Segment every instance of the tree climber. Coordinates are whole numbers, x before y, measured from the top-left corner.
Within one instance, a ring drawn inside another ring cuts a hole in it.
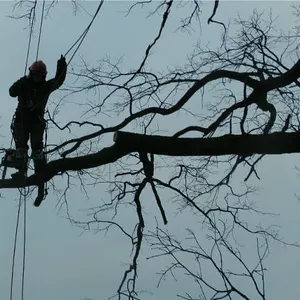
[[[24,178],[27,173],[28,151],[28,142],[30,137],[31,147],[35,173],[37,173],[44,167],[46,160],[43,150],[43,137],[46,123],[44,118],[45,108],[50,94],[61,86],[65,80],[67,68],[65,57],[62,54],[60,58],[57,62],[57,68],[55,78],[46,81],[47,70],[46,65],[40,60],[33,63],[29,69],[29,76],[25,76],[21,78],[12,85],[9,90],[10,97],[18,97],[18,105],[15,114],[15,118],[12,125],[12,130],[16,148],[16,158],[19,171],[11,175],[13,179]]]

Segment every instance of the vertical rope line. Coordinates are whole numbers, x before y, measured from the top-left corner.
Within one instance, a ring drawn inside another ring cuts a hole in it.
[[[38,41],[36,56],[36,62],[38,59],[39,50],[40,46],[40,43],[42,31],[43,22],[44,18],[44,12],[45,4],[45,0],[43,0],[42,12],[40,24],[39,34]]]
[[[21,206],[22,194],[20,193],[18,209],[17,216],[15,232],[14,245],[13,251],[12,264],[11,277],[10,294],[10,300],[14,299],[13,298],[13,292],[14,274],[15,260],[17,244],[18,229],[19,225],[20,213]]]
[[[16,224],[14,242],[13,252],[12,263],[11,275],[10,294],[10,300],[14,299],[13,298],[14,273],[15,265],[15,261],[17,245],[18,230],[19,228],[20,215],[22,200],[22,192],[20,191],[19,203],[18,208]],[[35,20],[35,12],[37,4],[37,0],[35,0],[34,5],[32,9],[32,17],[30,27],[30,32],[27,49],[25,66],[24,73],[24,77],[26,74],[26,72],[28,65],[29,56],[31,45],[33,31],[33,27]],[[25,266],[26,242],[26,205],[25,207],[26,199],[26,194],[24,197],[24,234],[23,255],[23,260],[22,281],[22,300],[23,300],[24,294],[24,284]]]
[[[31,26],[30,30],[30,34],[28,44],[26,58],[25,68],[24,72],[24,76],[26,75],[26,71],[28,66],[29,55],[31,46],[32,35],[33,31],[33,27],[35,20],[35,13],[37,2],[37,0],[35,0],[34,5],[32,9],[33,10],[32,15]]]
[[[24,227],[23,230],[24,237],[23,246],[23,254],[22,271],[22,286],[21,299],[24,300],[24,295],[25,271],[26,253],[26,228],[27,222],[26,213],[27,215],[26,206],[26,198],[27,194],[24,187],[23,192],[24,192],[24,196],[23,205],[24,205],[23,212],[24,212],[23,221],[24,221],[23,226]]]

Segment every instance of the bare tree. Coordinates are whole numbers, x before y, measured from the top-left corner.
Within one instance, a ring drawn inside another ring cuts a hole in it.
[[[268,253],[270,241],[283,242],[275,229],[254,225],[247,221],[248,214],[264,215],[250,199],[255,189],[247,182],[253,177],[260,178],[256,168],[267,154],[300,153],[299,114],[299,82],[300,72],[298,27],[295,33],[286,33],[277,29],[272,16],[255,11],[249,20],[236,19],[237,31],[231,35],[231,27],[221,24],[216,18],[219,1],[215,1],[212,16],[207,20],[217,22],[223,38],[218,48],[212,49],[199,43],[192,51],[184,66],[161,72],[154,72],[148,64],[149,56],[162,36],[171,14],[176,8],[176,1],[160,1],[153,11],[161,14],[161,22],[155,37],[151,40],[140,63],[129,70],[123,70],[122,62],[103,57],[98,66],[90,67],[85,60],[83,69],[70,72],[77,80],[78,84],[65,89],[66,97],[90,91],[101,92],[101,98],[92,98],[83,112],[84,120],[74,120],[62,125],[57,121],[58,110],[47,116],[55,128],[71,133],[66,140],[56,145],[49,145],[48,154],[51,158],[41,177],[31,176],[26,180],[26,186],[32,186],[51,181],[55,190],[57,175],[66,175],[66,189],[62,194],[63,204],[70,205],[67,192],[77,180],[85,193],[89,184],[98,185],[108,184],[110,200],[91,209],[90,219],[85,221],[71,220],[86,230],[107,231],[111,228],[116,228],[132,242],[132,261],[122,278],[116,297],[120,299],[139,299],[137,278],[138,262],[144,242],[152,248],[151,259],[167,258],[169,263],[161,272],[161,280],[170,275],[176,277],[181,272],[192,279],[197,287],[197,296],[186,290],[179,297],[183,299],[266,299],[264,259]],[[168,224],[168,210],[164,195],[167,191],[174,206],[181,212],[188,212],[198,221],[200,233],[188,228],[185,241],[171,235],[157,220],[155,230],[146,231],[144,200],[151,198],[157,206],[164,224]],[[137,221],[130,230],[118,222],[118,214],[123,203],[135,208]],[[190,15],[182,18],[181,29],[192,26],[194,19],[200,16],[200,4],[195,2]],[[176,131],[167,126],[165,121],[183,115],[187,123]],[[249,260],[242,250],[241,245],[245,239],[254,247],[256,261]],[[108,126],[99,123],[99,114],[105,114],[120,121]],[[16,188],[21,186],[21,182],[3,179],[0,183],[0,188]],[[84,128],[88,133],[78,137],[70,138],[74,128]],[[112,146],[103,147],[102,139],[113,134]],[[138,6],[147,8],[150,1],[138,2],[129,9],[128,14]],[[192,257],[193,265],[185,261],[185,257]],[[214,272],[213,282],[206,272]],[[238,184],[241,173],[243,177],[243,185]],[[105,168],[108,164],[111,168],[109,175]],[[200,114],[201,101],[205,107]],[[159,131],[156,127],[156,122],[160,123]],[[169,134],[158,134],[165,131]]]

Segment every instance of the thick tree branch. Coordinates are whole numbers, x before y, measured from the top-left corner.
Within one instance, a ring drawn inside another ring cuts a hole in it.
[[[248,156],[258,154],[275,154],[300,153],[300,132],[287,133],[283,132],[278,132],[266,135],[227,135],[211,138],[177,138],[166,136],[154,136],[124,132],[117,132],[114,137],[115,145],[105,148],[96,153],[72,158],[65,158],[56,160],[48,163],[44,170],[44,173],[38,176],[34,175],[27,178],[25,186],[36,185],[44,181],[48,181],[56,175],[69,171],[75,171],[97,167],[114,162],[123,157],[133,152],[146,152],[152,154],[171,156],[208,156],[235,155]],[[16,188],[22,186],[22,182],[10,179],[0,180],[0,188]]]
[[[114,138],[115,142],[115,146],[122,148],[122,150],[129,153],[134,152],[146,151],[154,154],[174,156],[210,156],[231,155],[233,154],[246,156],[256,154],[273,154],[296,153],[300,152],[300,132],[292,133],[277,132],[267,135],[227,135],[211,138],[176,138],[164,136],[151,136],[126,132],[117,132]],[[124,150],[126,146],[129,150]]]
[[[217,9],[219,5],[219,0],[215,0],[213,11],[211,16],[209,17],[208,22],[209,23],[213,21],[213,17],[214,17],[217,11]]]
[[[297,80],[300,76],[300,60],[298,60],[296,64],[290,69],[280,76],[266,80],[263,83],[264,87],[266,90],[266,92],[283,87],[284,87],[292,83],[297,81]]]

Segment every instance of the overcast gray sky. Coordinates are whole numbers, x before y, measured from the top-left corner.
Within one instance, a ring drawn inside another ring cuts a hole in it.
[[[28,207],[27,256],[25,299],[36,300],[81,300],[87,297],[96,300],[106,299],[116,292],[126,264],[130,262],[130,246],[127,240],[117,232],[112,231],[106,236],[89,232],[81,235],[82,231],[65,219],[65,209],[59,210],[55,196],[51,194],[38,210],[29,203]],[[107,1],[73,62],[79,64],[81,54],[91,65],[107,54],[114,58],[124,55],[124,67],[137,67],[143,57],[145,47],[155,36],[160,16],[145,19],[145,14],[137,10],[131,15],[125,18],[125,12],[133,2],[123,1]],[[267,158],[259,168],[261,180],[258,184],[263,188],[254,196],[262,209],[281,214],[277,217],[273,217],[273,223],[282,226],[282,235],[289,241],[299,241],[299,204],[296,200],[295,193],[299,193],[299,178],[294,167],[297,162],[298,155],[287,155]],[[23,75],[28,35],[28,30],[23,30],[27,22],[6,18],[12,11],[14,1],[0,1],[1,72],[0,95],[2,100],[1,121],[1,146],[8,147],[11,139],[9,127],[16,105],[16,100],[8,96],[8,89],[12,83]],[[50,77],[54,74],[57,60],[79,36],[91,18],[83,13],[74,16],[71,5],[67,0],[58,4],[45,21],[39,57],[47,63]],[[272,254],[267,260],[267,276],[268,300],[299,299],[300,257],[299,250],[281,247],[272,247]],[[18,192],[13,190],[2,190],[0,203],[0,299],[8,299],[9,294],[13,241],[17,210]],[[174,27],[166,31],[162,40],[158,44],[150,61],[156,69],[163,68],[184,62],[185,55],[191,51],[195,40],[199,38],[199,31],[193,32],[189,35],[174,31]],[[160,267],[144,259],[147,253],[142,251],[139,281],[141,289],[147,289],[154,294],[144,294],[141,299],[174,299],[181,289],[192,289],[193,285],[185,279],[178,284],[172,280],[164,283],[161,288],[156,289],[158,277],[154,276]],[[217,16],[219,20],[226,21],[238,12],[246,16],[255,8],[259,9],[272,7],[275,14],[280,13],[279,23],[286,28],[294,26],[288,13],[291,2],[269,1],[221,1]],[[100,187],[90,188],[90,200],[86,200],[75,188],[70,191],[69,200],[71,214],[80,220],[84,215],[83,210],[108,197]],[[60,122],[70,120],[76,116],[76,105],[70,102],[79,102],[83,99],[75,96],[63,106],[59,116]],[[203,22],[203,40],[217,42],[220,35],[220,28],[215,25],[208,26]],[[168,229],[173,232],[186,227],[188,215],[175,218],[168,214],[169,222]],[[20,278],[21,240],[19,240],[19,250],[17,254],[17,267],[15,287],[15,299],[20,299]],[[121,219],[130,223],[135,216],[131,211],[123,208]],[[98,5],[96,1],[87,1],[82,4],[92,14]],[[160,218],[156,206],[147,210],[147,218]],[[35,36],[30,62],[34,61],[36,40]],[[58,139],[57,132],[49,131],[50,140]],[[207,13],[211,12],[212,4],[211,0],[204,8]],[[56,92],[51,98],[54,103],[59,96],[60,92]],[[110,125],[117,124],[117,120],[106,120]],[[179,17],[184,9],[177,11]],[[71,83],[69,77],[65,83]],[[172,127],[177,128],[175,122]]]

